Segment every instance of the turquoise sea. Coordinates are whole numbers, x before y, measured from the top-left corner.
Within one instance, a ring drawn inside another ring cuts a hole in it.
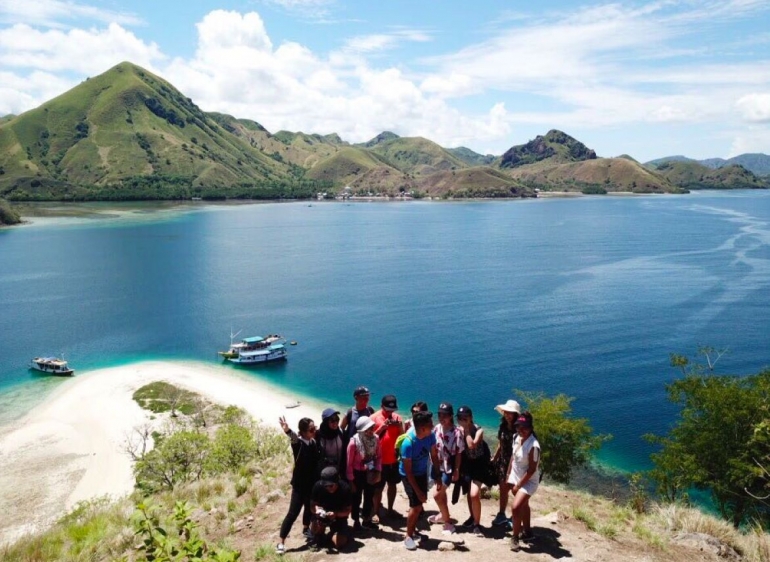
[[[730,349],[717,364],[721,373],[752,374],[770,363],[770,192],[701,192],[683,196],[594,197],[499,202],[287,203],[232,205],[189,205],[159,209],[152,205],[93,205],[76,207],[100,212],[88,218],[50,218],[0,232],[0,424],[17,417],[62,381],[33,375],[26,366],[33,355],[64,354],[78,372],[153,358],[196,360],[218,365],[216,351],[227,346],[232,328],[244,336],[278,332],[297,342],[287,363],[248,371],[304,395],[346,405],[355,385],[370,385],[376,402],[384,393],[396,393],[402,410],[421,398],[435,408],[440,399],[471,406],[478,420],[490,427],[498,422],[493,408],[518,389],[573,396],[575,413],[589,418],[596,431],[614,434],[599,458],[609,466],[630,470],[648,467],[649,448],[639,437],[646,432],[666,432],[677,412],[667,401],[664,385],[679,374],[668,365],[670,352],[693,354],[700,345]]]

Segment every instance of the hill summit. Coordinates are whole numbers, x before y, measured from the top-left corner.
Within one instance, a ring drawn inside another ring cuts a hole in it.
[[[569,135],[553,128],[545,136],[539,135],[534,139],[523,145],[514,146],[504,153],[501,160],[500,168],[514,168],[548,159],[561,163],[568,162],[576,162],[594,159],[597,157],[595,151]]]

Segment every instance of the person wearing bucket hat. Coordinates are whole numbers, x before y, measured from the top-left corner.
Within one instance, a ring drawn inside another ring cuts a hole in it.
[[[355,401],[355,405],[347,411],[340,423],[340,428],[345,436],[347,445],[348,441],[354,437],[357,433],[356,422],[360,416],[371,416],[376,411],[369,405],[370,391],[367,387],[362,385],[357,387],[352,394]]]
[[[512,512],[513,528],[510,547],[513,552],[519,549],[519,541],[527,542],[533,540],[534,536],[531,529],[531,512],[529,504],[530,497],[535,493],[539,485],[540,477],[540,460],[541,448],[533,429],[533,418],[530,412],[523,412],[517,419],[515,423],[517,434],[514,440],[510,471],[508,480],[513,498]]]
[[[503,404],[497,405],[494,409],[501,414],[500,424],[497,435],[498,439],[498,445],[492,458],[492,462],[497,473],[500,491],[499,498],[499,511],[491,523],[495,526],[511,526],[512,522],[506,515],[510,487],[507,482],[508,472],[513,446],[513,441],[516,434],[514,423],[523,410],[517,401],[510,399]]]
[[[319,450],[318,475],[326,467],[333,466],[344,476],[346,469],[346,444],[343,433],[339,427],[340,419],[340,413],[336,408],[330,407],[324,409],[321,416],[322,420],[316,435],[316,440]]]
[[[380,481],[375,487],[373,502],[373,512],[372,521],[377,524],[379,520],[379,509],[382,503],[382,497],[384,489],[387,483],[388,515],[392,517],[400,517],[393,509],[397,491],[397,486],[401,481],[395,447],[396,441],[400,435],[404,433],[404,426],[401,417],[395,413],[398,408],[396,396],[392,395],[384,395],[381,401],[381,410],[372,415],[371,419],[375,422],[375,433],[380,440],[382,452],[382,476]]]
[[[359,531],[362,526],[369,528],[377,527],[372,521],[372,514],[374,487],[380,481],[382,468],[382,452],[380,442],[374,431],[375,423],[367,415],[357,418],[356,425],[357,434],[350,440],[347,449],[347,478],[350,483],[353,494],[352,515],[354,532]],[[363,498],[363,509],[361,504]]]

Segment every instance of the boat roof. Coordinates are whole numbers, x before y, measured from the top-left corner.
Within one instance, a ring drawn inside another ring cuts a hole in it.
[[[254,337],[244,338],[242,341],[247,344],[256,343],[263,341],[263,337],[256,336]]]
[[[39,362],[43,362],[54,363],[54,362],[61,363],[65,363],[67,362],[59,358],[53,357],[37,357],[33,360]]]

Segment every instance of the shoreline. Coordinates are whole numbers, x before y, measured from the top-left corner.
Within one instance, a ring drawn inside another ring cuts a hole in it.
[[[225,406],[234,405],[242,408],[260,422],[278,428],[278,416],[284,416],[293,429],[301,417],[309,417],[320,423],[320,412],[327,406],[302,397],[298,407],[285,408],[298,402],[297,396],[270,383],[204,363],[180,361],[146,361],[127,365],[95,370],[68,379],[25,415],[0,429],[0,544],[11,542],[22,535],[45,527],[69,511],[80,501],[106,496],[117,499],[133,491],[132,461],[124,450],[125,441],[133,429],[149,421],[153,413],[139,407],[132,397],[134,391],[145,384],[162,380],[200,394],[208,400]]]

